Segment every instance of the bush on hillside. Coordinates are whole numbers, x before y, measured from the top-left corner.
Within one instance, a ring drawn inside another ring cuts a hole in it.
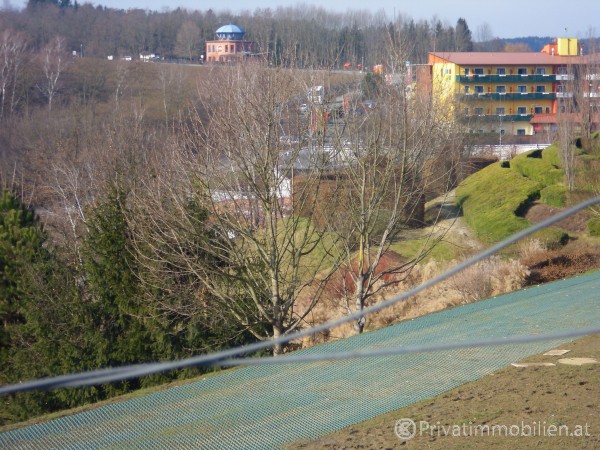
[[[511,167],[523,176],[536,181],[546,186],[557,184],[563,182],[563,171],[558,166],[556,159],[550,150],[547,156],[547,150],[534,150],[529,152],[519,155],[511,161]]]
[[[521,259],[522,263],[530,269],[530,275],[527,280],[527,285],[532,285],[554,281],[596,270],[600,267],[599,246],[586,243],[575,243],[574,246],[553,250],[538,252]]]
[[[600,237],[600,218],[595,217],[587,221],[587,226],[589,235],[593,237]]]
[[[568,233],[560,229],[554,227],[550,227],[544,229],[537,232],[532,235],[532,239],[538,240],[546,249],[550,250],[557,249],[565,245],[568,241],[569,237]]]
[[[551,185],[546,187],[540,191],[540,200],[544,203],[551,206],[558,207],[564,207],[567,202],[567,190],[566,186],[562,185]]]

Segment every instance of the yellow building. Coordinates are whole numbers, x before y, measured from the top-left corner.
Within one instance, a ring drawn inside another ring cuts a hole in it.
[[[588,63],[589,58],[582,55],[583,49],[575,38],[560,38],[548,45],[540,52],[434,52],[429,54],[429,62],[432,67],[433,94],[448,101],[451,109],[461,117],[472,131],[487,132],[491,131],[515,135],[532,135],[541,129],[541,123],[556,123],[556,116],[561,99],[570,95],[567,91],[568,80],[573,80],[573,67],[577,67]],[[545,121],[538,120],[543,116]]]

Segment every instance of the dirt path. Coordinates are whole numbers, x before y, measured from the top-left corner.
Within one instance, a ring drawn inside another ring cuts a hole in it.
[[[476,237],[472,229],[466,224],[464,219],[461,214],[460,208],[457,204],[456,194],[454,190],[445,195],[437,198],[427,203],[426,208],[426,216],[433,225],[421,230],[414,230],[411,232],[424,234],[431,232],[445,234],[443,239],[467,251],[475,251],[483,249],[483,245]]]

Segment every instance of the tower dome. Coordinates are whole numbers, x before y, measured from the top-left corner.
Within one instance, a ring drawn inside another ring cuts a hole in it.
[[[221,27],[216,31],[217,38],[220,40],[243,40],[244,35],[246,31],[236,25],[232,24],[228,24]]]

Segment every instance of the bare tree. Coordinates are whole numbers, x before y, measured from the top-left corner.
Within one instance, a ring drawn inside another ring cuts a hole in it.
[[[160,64],[158,71],[158,79],[162,96],[164,114],[165,116],[165,126],[168,127],[170,119],[175,118],[177,111],[181,112],[184,100],[184,71],[181,66],[169,64]]]
[[[130,65],[122,61],[118,61],[116,65],[115,88],[115,108],[118,113],[120,109],[120,101],[127,87],[127,83],[129,75],[129,69]]]
[[[65,39],[59,36],[55,36],[42,50],[41,55],[42,66],[44,77],[44,82],[39,88],[43,94],[48,98],[48,109],[52,110],[52,103],[58,89],[58,81],[61,74],[65,69],[66,63],[66,43]]]
[[[568,190],[571,191],[575,188],[575,170],[576,168],[575,147],[574,143],[576,131],[575,119],[576,113],[576,107],[573,98],[574,94],[571,89],[566,89],[565,92],[560,93],[562,97],[560,100],[557,116],[558,128],[558,134],[560,145],[560,154],[562,166],[565,175],[565,179]],[[565,85],[574,86],[572,80]],[[572,71],[568,76],[573,77]]]
[[[342,195],[338,196],[339,202],[336,208],[344,219],[330,222],[332,230],[344,238],[342,293],[348,312],[362,311],[373,297],[387,287],[396,285],[410,274],[411,270],[440,239],[432,234],[417,257],[408,259],[392,257],[389,251],[392,244],[400,240],[406,229],[425,225],[424,208],[426,197],[430,192],[447,192],[454,182],[453,173],[460,147],[459,131],[450,120],[444,120],[435,113],[435,104],[428,92],[422,93],[413,90],[410,81],[410,71],[403,63],[402,50],[398,39],[389,54],[396,60],[389,63],[395,72],[388,77],[389,83],[379,87],[380,93],[375,108],[366,110],[358,105],[347,112],[341,125],[335,127],[336,139],[336,155],[341,158],[343,169],[339,171]],[[355,323],[356,334],[364,331],[365,317]]]
[[[299,328],[319,299],[325,282],[335,268],[335,261],[331,262],[335,238],[316,229],[312,222],[312,214],[328,159],[320,141],[306,142],[300,138],[308,125],[292,99],[306,90],[306,85],[292,72],[251,63],[213,70],[209,83],[202,88],[203,103],[193,118],[185,146],[176,145],[168,158],[174,165],[161,164],[161,171],[144,191],[148,198],[134,203],[145,206],[136,215],[134,226],[140,264],[163,275],[184,274],[198,292],[209,292],[211,303],[194,304],[196,299],[207,297],[190,294],[186,303],[176,307],[186,314],[209,310],[211,314],[226,314],[241,324],[258,339],[276,338]],[[302,172],[302,183],[295,183],[295,174]],[[277,344],[272,351],[278,355],[284,349]]]
[[[597,53],[572,57],[570,62],[565,68],[564,73],[557,75],[562,80],[559,89],[559,101],[557,118],[561,160],[565,174],[565,179],[567,187],[570,191],[574,190],[576,185],[576,151],[578,147],[587,152],[591,152],[592,140],[592,134],[600,121],[600,59]],[[593,42],[593,38],[588,41]]]
[[[494,38],[493,32],[491,27],[488,22],[484,22],[477,27],[476,38],[477,43],[483,43],[492,41]]]
[[[197,54],[200,48],[200,29],[197,24],[189,20],[182,24],[177,34],[176,42],[176,46],[175,48],[178,55],[185,56],[191,62]]]
[[[7,100],[9,100],[8,106],[10,114],[16,109],[19,99],[17,93],[23,64],[27,56],[27,42],[23,33],[19,33],[10,29],[6,29],[0,35],[0,118],[4,117]]]

